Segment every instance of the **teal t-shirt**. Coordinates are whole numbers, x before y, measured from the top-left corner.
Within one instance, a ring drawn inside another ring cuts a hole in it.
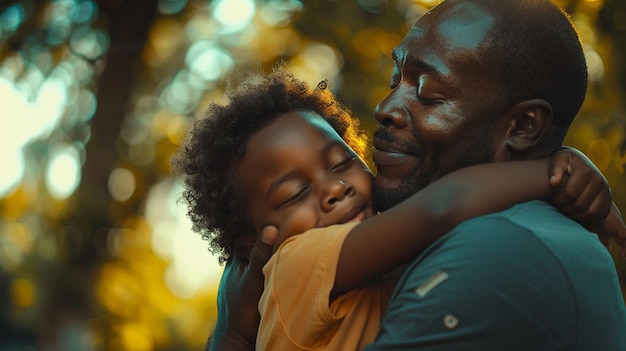
[[[385,350],[479,350],[484,351],[495,350],[524,351],[553,350],[626,351],[626,311],[613,260],[596,236],[543,202],[533,201],[515,206],[505,211],[466,221],[433,244],[407,267],[394,292],[375,343],[367,347],[366,351]]]

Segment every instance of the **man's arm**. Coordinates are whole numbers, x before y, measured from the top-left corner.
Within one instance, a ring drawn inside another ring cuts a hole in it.
[[[274,227],[268,227],[257,238],[250,254],[249,263],[237,255],[233,255],[224,270],[220,283],[217,300],[218,310],[218,317],[214,331],[209,340],[206,349],[210,351],[254,351],[260,316],[258,310],[258,302],[263,291],[264,281],[262,269],[271,255],[273,243],[275,239],[276,231]]]

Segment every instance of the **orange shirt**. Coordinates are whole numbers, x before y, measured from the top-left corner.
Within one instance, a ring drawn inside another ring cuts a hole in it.
[[[351,291],[341,296],[330,303],[329,298],[334,282],[337,264],[341,248],[346,235],[358,223],[349,224],[313,229],[302,234],[291,237],[282,244],[263,269],[265,277],[265,288],[259,303],[261,321],[257,338],[256,350],[358,350],[373,341],[378,331],[382,317],[395,283],[394,279],[385,278],[363,288]]]

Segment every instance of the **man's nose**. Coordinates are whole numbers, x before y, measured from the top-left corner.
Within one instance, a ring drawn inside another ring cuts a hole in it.
[[[326,192],[322,204],[323,209],[327,211],[332,210],[337,204],[339,202],[355,194],[355,189],[353,185],[340,179],[335,179],[328,182],[326,186]]]
[[[395,127],[401,129],[406,127],[410,118],[407,109],[407,103],[406,98],[408,93],[404,87],[403,89],[403,84],[399,84],[397,87],[390,91],[388,95],[375,107],[375,117],[382,127]]]

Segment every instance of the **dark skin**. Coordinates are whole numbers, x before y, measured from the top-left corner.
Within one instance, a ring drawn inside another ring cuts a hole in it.
[[[210,350],[253,350],[260,318],[257,307],[258,301],[263,291],[263,275],[261,269],[273,252],[274,244],[277,240],[279,234],[275,226],[264,227],[254,243],[254,236],[250,235],[239,245],[235,249],[237,253],[225,268],[220,285],[218,300],[218,309],[219,319],[213,335],[208,346]],[[554,174],[550,180],[551,185],[556,186],[567,183],[553,198],[559,197],[566,198],[573,195],[578,189],[584,189],[578,194],[584,194],[586,190],[595,188],[598,183],[602,183],[601,179],[589,164],[584,163],[584,158],[574,157],[569,153],[570,159],[565,161],[566,166],[555,170]],[[596,225],[602,228],[600,239],[607,245],[609,240],[613,237],[620,238],[622,258],[626,257],[626,249],[623,244],[626,231],[617,207],[613,207],[613,212],[608,216],[608,220]],[[396,221],[403,220],[402,210],[398,206],[395,210],[398,217]],[[583,170],[567,180],[572,168]],[[583,212],[582,216],[595,216],[589,212]],[[526,190],[528,192],[537,192],[535,188]],[[351,272],[350,279],[358,279]],[[520,168],[517,172],[524,172],[528,170]],[[493,201],[498,201],[498,195]],[[360,238],[357,234],[353,238]],[[355,287],[348,284],[349,288]]]
[[[543,99],[529,99],[511,104],[502,99],[493,99],[503,87],[491,71],[489,62],[481,62],[477,53],[480,44],[488,33],[491,15],[476,7],[445,3],[419,20],[394,51],[395,67],[392,76],[390,93],[376,108],[376,117],[381,126],[374,139],[374,158],[378,171],[375,181],[374,196],[382,211],[391,207],[439,177],[469,164],[540,158],[556,151],[547,146],[546,134],[552,122],[552,107]],[[235,256],[231,265],[239,269],[227,268],[222,279],[218,324],[211,350],[253,350],[259,317],[256,306],[262,291],[263,279],[261,268],[271,254],[272,247],[258,240],[252,250],[250,264]],[[561,184],[568,184],[567,191],[556,192],[550,202],[567,215],[601,234],[604,244],[612,237],[620,238],[618,242],[623,245],[626,229],[617,209],[610,200],[610,191],[604,182],[598,185],[588,183],[589,179],[604,179],[598,171],[595,176],[567,179]],[[275,232],[268,230],[261,234],[271,243]],[[225,309],[227,305],[237,309]],[[604,221],[610,209],[610,216]]]
[[[562,150],[550,159],[501,163],[489,163],[467,167],[440,178],[393,208],[376,217],[372,208],[371,185],[373,175],[362,160],[346,144],[326,120],[315,112],[299,110],[282,114],[248,139],[246,155],[235,164],[236,186],[243,194],[246,211],[253,227],[259,231],[269,226],[278,229],[278,237],[274,244],[275,251],[286,239],[311,229],[352,222],[361,223],[351,230],[343,243],[337,265],[331,300],[349,291],[370,284],[379,277],[399,267],[419,253],[429,244],[461,222],[470,218],[504,209],[517,202],[523,202],[548,196],[554,191],[546,176],[547,171],[555,174],[555,181],[573,162],[582,163],[581,169],[589,168],[584,164],[585,158],[574,150]],[[602,183],[600,179],[585,186],[594,189]],[[572,178],[579,178],[577,169]]]
[[[492,21],[491,16],[475,6],[448,6],[446,2],[436,8],[443,11],[432,11],[428,16],[424,16],[410,30],[393,51],[394,65],[390,83],[391,90],[376,108],[375,116],[381,126],[375,135],[373,159],[377,167],[377,177],[375,181],[375,199],[380,210],[385,210],[445,174],[470,164],[541,158],[557,151],[540,145],[553,116],[550,105],[542,99],[531,99],[513,105],[504,99],[493,98],[506,88],[491,69],[489,62],[481,62],[480,43],[486,40]],[[471,31],[466,28],[466,23],[472,23]]]
[[[488,39],[492,15],[470,3],[447,1],[438,6],[426,16],[421,17],[393,51],[394,63],[389,93],[377,107],[375,115],[381,127],[375,134],[373,159],[378,169],[374,184],[374,197],[376,208],[383,211],[419,190],[439,177],[469,164],[542,158],[557,151],[549,146],[547,136],[553,117],[551,105],[543,99],[530,99],[511,104],[504,99],[493,99],[506,88],[490,68],[490,63],[481,61],[481,43]],[[568,191],[555,194],[550,202],[571,218],[597,231],[603,231],[598,227],[613,205],[614,216],[620,217],[610,199],[610,192],[605,183],[600,182],[582,191],[587,184],[582,177]],[[604,178],[597,169],[593,169],[599,176]]]
[[[270,229],[262,232],[255,240],[253,235],[248,236],[242,243],[235,248],[235,252],[226,265],[220,283],[217,302],[219,318],[212,336],[207,346],[207,350],[253,350],[260,318],[257,305],[263,291],[263,277],[262,268],[272,254],[273,243],[277,234]],[[253,245],[251,251],[249,245]]]

